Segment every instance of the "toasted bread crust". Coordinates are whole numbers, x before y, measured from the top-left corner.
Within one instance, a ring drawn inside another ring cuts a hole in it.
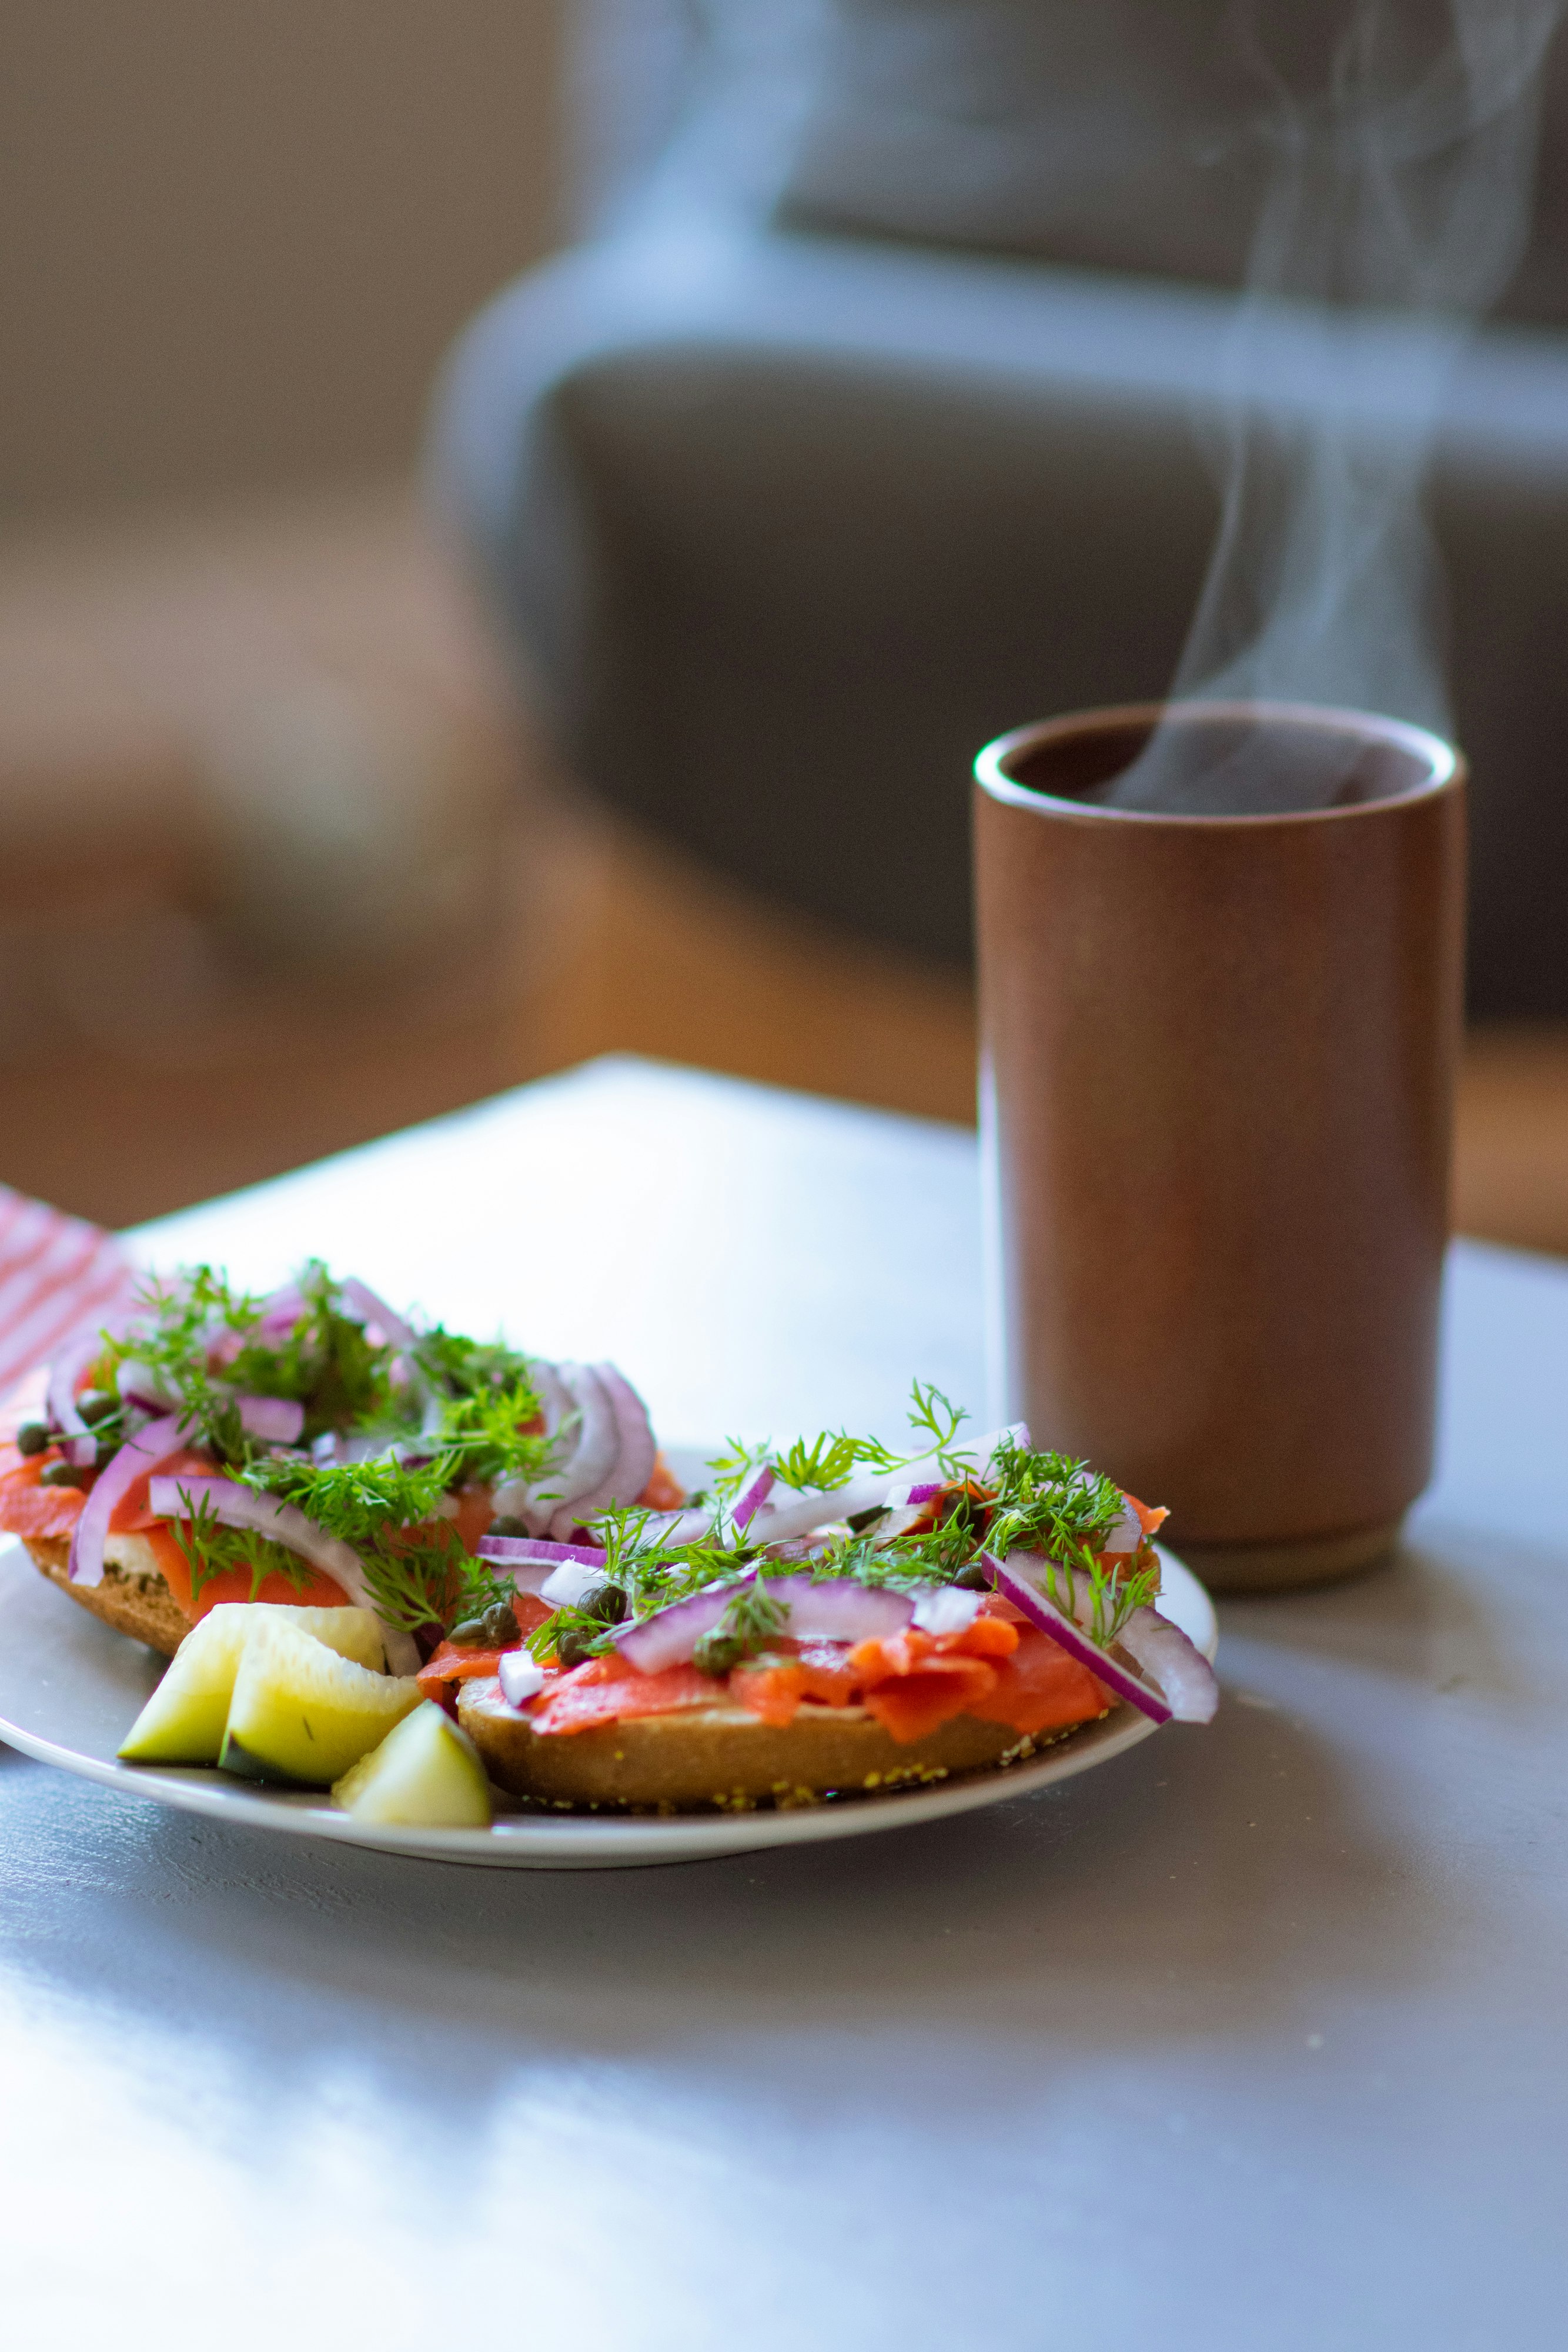
[[[459,1716],[497,1787],[551,1807],[601,1807],[688,1811],[810,1803],[831,1793],[862,1793],[935,1781],[952,1774],[1018,1760],[1065,1733],[1024,1739],[1010,1727],[960,1715],[922,1740],[901,1746],[866,1708],[803,1707],[788,1727],[770,1727],[744,1706],[721,1706],[609,1724],[570,1734],[541,1735],[503,1699],[496,1677],[469,1680],[459,1687]]]
[[[134,1534],[110,1538],[114,1557],[106,1561],[102,1581],[94,1587],[70,1581],[68,1572],[70,1545],[65,1538],[27,1538],[25,1545],[39,1571],[79,1605],[119,1632],[171,1658],[192,1626],[174,1600],[149,1547]]]

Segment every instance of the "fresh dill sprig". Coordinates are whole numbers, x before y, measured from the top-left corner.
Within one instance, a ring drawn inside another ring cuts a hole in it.
[[[1051,1451],[1033,1451],[1009,1438],[996,1448],[988,1477],[997,1492],[987,1547],[996,1552],[1023,1548],[1082,1566],[1101,1547],[1096,1538],[1106,1535],[1124,1509],[1123,1492],[1110,1477],[1090,1472],[1087,1464]]]
[[[391,1375],[396,1350],[390,1343],[373,1344],[363,1323],[342,1311],[340,1288],[322,1262],[311,1259],[295,1278],[302,1307],[290,1330],[278,1340],[263,1340],[252,1328],[225,1368],[225,1378],[238,1391],[299,1401],[305,1408],[303,1444],[329,1430],[407,1419],[411,1400],[394,1393]]]
[[[243,1459],[248,1448],[229,1382],[214,1380],[207,1359],[215,1339],[243,1331],[258,1318],[259,1303],[249,1295],[234,1291],[222,1275],[209,1265],[198,1264],[166,1282],[152,1277],[140,1286],[132,1300],[133,1323],[124,1333],[104,1336],[104,1350],[94,1375],[103,1388],[114,1389],[121,1367],[131,1361],[145,1364],[178,1400],[177,1407],[193,1442],[204,1443],[226,1462]]]
[[[314,1572],[309,1563],[283,1545],[254,1529],[231,1528],[220,1521],[209,1498],[199,1497],[186,1516],[174,1518],[168,1524],[189,1568],[193,1601],[216,1575],[238,1570],[249,1573],[251,1582],[248,1599],[254,1601],[267,1576],[282,1575],[297,1594],[302,1595],[310,1586]]]
[[[204,1264],[184,1268],[170,1281],[151,1280],[136,1294],[131,1328],[106,1341],[99,1375],[110,1387],[126,1362],[144,1363],[172,1395],[193,1441],[206,1445],[226,1462],[244,1463],[254,1450],[243,1429],[235,1399],[246,1392],[298,1402],[304,1409],[303,1444],[329,1430],[407,1423],[413,1398],[392,1385],[393,1348],[373,1343],[362,1324],[342,1311],[340,1288],[322,1264],[312,1259],[296,1277],[300,1305],[290,1328],[280,1336],[262,1336],[262,1299],[233,1289],[223,1274]]]
[[[763,1466],[771,1466],[779,1483],[798,1492],[830,1491],[848,1484],[859,1469],[893,1473],[915,1462],[935,1458],[946,1478],[961,1476],[967,1466],[956,1443],[958,1428],[969,1416],[964,1409],[954,1406],[935,1384],[912,1381],[909,1422],[920,1442],[911,1453],[900,1454],[873,1436],[855,1437],[843,1430],[821,1432],[812,1439],[799,1438],[787,1448],[774,1448],[770,1443],[749,1447],[735,1438],[727,1441],[729,1451],[708,1463],[715,1495],[730,1504]]]
[[[387,1455],[363,1461],[319,1463],[297,1454],[275,1453],[257,1456],[237,1474],[244,1484],[293,1504],[323,1530],[357,1549],[378,1539],[385,1531],[433,1520],[443,1515],[449,1483],[444,1456],[423,1463],[407,1464]]]
[[[924,1383],[915,1378],[911,1384],[910,1424],[917,1433],[924,1433],[930,1442],[911,1459],[925,1454],[935,1455],[946,1476],[952,1477],[961,1475],[964,1465],[954,1447],[960,1424],[970,1417],[965,1409],[956,1407],[932,1383]]]
[[[510,1579],[468,1553],[451,1523],[436,1522],[416,1538],[400,1537],[390,1528],[356,1548],[377,1612],[386,1623],[411,1633],[450,1625],[481,1613],[498,1600],[511,1600],[515,1589]]]
[[[525,1369],[503,1384],[481,1384],[449,1400],[444,1407],[441,1427],[435,1440],[444,1465],[448,1465],[448,1484],[462,1479],[495,1486],[517,1477],[534,1478],[547,1465],[554,1443],[539,1427],[540,1400]]]
[[[812,1440],[798,1439],[787,1448],[775,1448],[770,1442],[751,1448],[734,1439],[727,1441],[730,1451],[709,1461],[712,1494],[724,1503],[732,1503],[760,1469],[770,1465],[780,1484],[800,1492],[829,1490],[846,1484],[859,1466],[891,1472],[900,1466],[903,1459],[874,1438],[857,1438],[841,1430],[819,1433]]]
[[[699,1672],[717,1676],[726,1675],[737,1665],[765,1652],[784,1631],[788,1621],[787,1609],[768,1593],[758,1570],[748,1579],[735,1589],[717,1624],[699,1638],[694,1648],[692,1661]]]
[[[456,1398],[513,1388],[531,1376],[531,1360],[499,1339],[486,1343],[447,1330],[438,1323],[420,1336],[414,1350],[415,1362],[423,1378],[439,1392]]]

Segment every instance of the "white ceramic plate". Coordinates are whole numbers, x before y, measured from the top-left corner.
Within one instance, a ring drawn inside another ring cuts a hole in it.
[[[1125,1705],[1031,1761],[906,1792],[841,1799],[800,1810],[666,1819],[522,1815],[499,1818],[490,1830],[411,1830],[361,1825],[318,1795],[263,1789],[211,1769],[132,1767],[118,1762],[115,1752],[162,1671],[162,1661],[72,1605],[37,1573],[20,1542],[0,1539],[0,1738],[33,1757],[128,1794],[249,1826],[331,1839],[392,1853],[495,1866],[562,1868],[645,1865],[700,1859],[866,1833],[943,1817],[1007,1800],[1100,1765],[1150,1736],[1156,1727]],[[1211,1660],[1218,1644],[1215,1615],[1206,1591],[1179,1561],[1163,1549],[1163,1609]]]

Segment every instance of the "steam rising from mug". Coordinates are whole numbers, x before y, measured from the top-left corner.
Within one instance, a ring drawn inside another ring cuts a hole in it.
[[[1224,488],[1218,538],[1171,699],[1310,702],[1386,712],[1448,734],[1449,720],[1439,646],[1439,572],[1420,503],[1432,433],[1446,380],[1474,320],[1507,284],[1528,228],[1536,137],[1537,73],[1564,0],[1353,0],[1317,71],[1281,58],[1291,10],[1252,0],[1239,23],[1268,102],[1256,129],[1271,147],[1272,169],[1231,345],[1213,449]],[[1191,814],[1263,813],[1332,804],[1347,781],[1343,766],[1325,757],[1305,771],[1261,730],[1218,765],[1201,759],[1199,730],[1160,729],[1135,763],[1103,794],[1114,806]]]

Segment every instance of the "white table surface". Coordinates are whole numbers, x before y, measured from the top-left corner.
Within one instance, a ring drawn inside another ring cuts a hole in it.
[[[1568,1270],[1471,1245],[1451,1265],[1442,1470],[1395,1569],[1341,1589],[1223,1610],[1221,1716],[1207,1733],[1175,1728],[1093,1776],[949,1823],[846,1844],[637,1874],[497,1874],[308,1847],[128,1801],[0,1749],[0,2240],[6,2342],[33,2347],[429,2347],[460,2326],[534,2347],[1073,2347],[1076,2352],[1336,2352],[1561,2342],[1564,2305],[1568,1539],[1563,1526]],[[505,1326],[528,1347],[622,1360],[671,1436],[895,1423],[912,1370],[980,1401],[974,1147],[963,1133],[621,1061],[591,1068],[142,1230],[137,1244],[160,1264],[206,1254],[265,1285],[308,1250],[464,1327]]]

